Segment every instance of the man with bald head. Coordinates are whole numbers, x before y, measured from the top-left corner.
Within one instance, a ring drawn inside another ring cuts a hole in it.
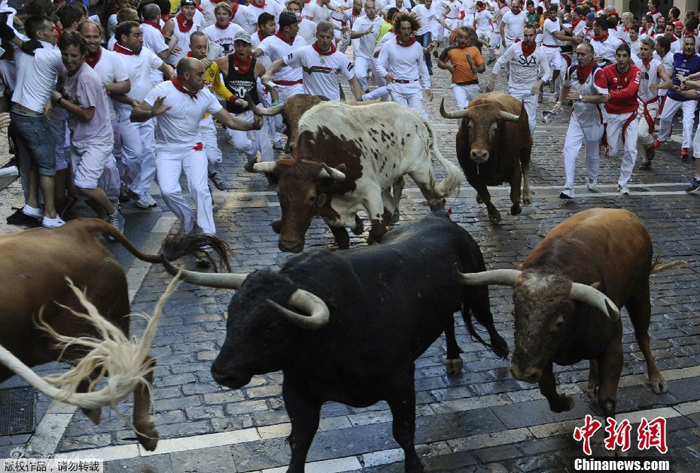
[[[233,129],[246,130],[260,129],[263,120],[257,116],[252,124],[233,117],[222,107],[212,93],[205,86],[205,68],[200,60],[186,57],[179,61],[177,68],[177,76],[170,81],[164,82],[152,89],[141,103],[132,110],[131,121],[142,122],[157,116],[155,131],[155,142],[157,178],[165,203],[182,222],[184,232],[191,232],[194,228],[194,216],[189,204],[183,195],[179,180],[183,170],[187,178],[188,188],[195,202],[198,225],[204,233],[214,235],[216,231],[213,217],[212,198],[207,185],[207,176],[208,162],[200,130],[200,120],[205,113],[209,113],[225,127]]]

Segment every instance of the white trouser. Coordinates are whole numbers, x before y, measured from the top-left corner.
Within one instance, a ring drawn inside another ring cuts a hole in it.
[[[420,112],[427,118],[427,114],[424,109],[423,102],[423,90],[418,81],[415,81],[409,84],[400,84],[393,82],[386,86],[393,101],[400,104],[408,107]]]
[[[626,186],[631,176],[637,157],[637,149],[638,129],[639,123],[636,118],[628,121],[636,112],[627,112],[629,113],[616,114],[608,113],[606,132],[609,149],[609,156],[614,156],[622,146],[624,147],[618,184],[621,186]]]
[[[456,104],[456,110],[461,110],[466,109],[469,104],[469,102],[478,96],[480,92],[480,88],[478,84],[461,85],[455,84],[451,84],[452,91]]]
[[[128,188],[139,197],[148,193],[150,186],[156,176],[154,125],[153,119],[138,123],[130,122],[130,108],[118,111],[120,133],[122,144],[122,161],[126,172],[124,177]]]
[[[690,148],[692,136],[692,132],[694,127],[694,113],[697,107],[697,100],[678,101],[674,100],[667,96],[664,103],[660,118],[660,124],[658,136],[659,141],[666,141],[670,136],[672,123],[673,119],[679,107],[682,107],[683,117],[682,148]]]
[[[164,201],[168,207],[178,218],[182,223],[184,232],[189,233],[194,227],[194,217],[189,204],[183,195],[179,180],[183,171],[185,173],[190,194],[194,201],[197,211],[197,222],[203,233],[212,235],[216,233],[213,215],[212,198],[208,186],[208,161],[204,149],[195,151],[193,147],[174,146],[172,145],[159,148],[156,154],[156,164],[159,184]]]
[[[279,133],[276,129],[275,118],[274,116],[265,116],[264,119],[267,125],[271,138],[275,142],[281,141],[281,137]],[[265,108],[271,107],[271,97],[270,93],[265,91],[266,88],[259,80],[257,84],[259,96],[261,103]]]
[[[493,31],[490,36],[490,40],[489,47],[490,59],[494,57],[495,57],[495,48],[501,45],[501,37],[500,32]],[[500,55],[503,55],[505,53],[505,49],[500,52]],[[491,56],[491,51],[494,51],[494,56]]]
[[[582,128],[576,117],[572,115],[567,132],[563,152],[566,180],[565,189],[573,189],[576,163],[576,159],[583,143],[585,139],[586,157],[586,164],[589,180],[597,178],[599,170],[599,145],[604,132],[604,125]]]
[[[532,87],[524,89],[509,89],[508,94],[522,101],[528,114],[528,122],[531,135],[534,135],[537,122],[537,109],[539,92],[533,96],[531,93]]]
[[[118,117],[116,117],[111,120],[113,131],[114,140],[113,151],[113,156],[116,162],[116,166],[119,172],[120,179],[126,174],[126,170],[123,164],[122,147],[121,136]]]
[[[356,77],[363,91],[366,92],[369,90],[369,72],[372,71],[376,80],[378,76],[375,72],[374,62],[372,58],[360,57],[355,58],[354,68]]]
[[[654,140],[654,137],[650,130],[649,124],[644,114],[645,109],[654,121],[658,111],[658,102],[655,98],[651,103],[645,105],[645,104],[640,103],[638,111],[639,119],[638,133],[637,146],[638,156],[641,157],[643,162],[648,161],[648,152],[652,145]]]
[[[222,161],[222,153],[218,147],[217,136],[217,131],[212,117],[210,114],[209,116],[201,120],[199,130],[204,144],[208,162],[208,172],[211,174],[217,171],[219,165]]]
[[[285,102],[289,98],[295,95],[305,94],[304,85],[302,84],[295,84],[290,86],[278,86],[278,92],[279,100],[280,104]],[[283,121],[283,117],[282,114],[277,114],[279,115],[274,116],[275,122],[275,128],[278,133],[285,132],[286,126]]]
[[[563,71],[566,69],[566,63],[562,55],[559,47],[551,47],[542,45],[542,50],[547,57],[549,65],[552,71],[556,70]]]
[[[253,130],[248,132],[239,130],[226,129],[227,138],[235,150],[244,153],[247,159],[251,159],[255,157],[258,151],[260,151],[262,161],[273,161],[273,150],[268,135],[267,124],[263,121],[263,127],[259,130]],[[235,116],[240,119],[251,123],[254,119],[254,115],[252,111],[247,111]],[[253,137],[252,141],[249,136]]]
[[[466,26],[472,28],[474,27],[475,20],[474,13],[468,11],[466,12],[463,20],[459,20],[462,26]]]
[[[383,87],[378,87],[362,96],[363,100],[367,101],[368,100],[379,100],[384,99],[389,96],[389,92],[386,86],[381,86]]]

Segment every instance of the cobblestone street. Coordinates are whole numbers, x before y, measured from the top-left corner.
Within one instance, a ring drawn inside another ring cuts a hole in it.
[[[626,208],[639,216],[650,232],[656,251],[665,261],[686,260],[688,265],[651,277],[652,319],[650,330],[653,354],[668,384],[668,393],[655,395],[647,384],[646,367],[625,312],[623,344],[625,361],[618,396],[617,419],[629,419],[633,426],[633,447],[625,456],[670,460],[672,472],[700,472],[700,279],[698,275],[700,247],[700,199],[683,191],[693,176],[693,161],[681,162],[679,142],[669,141],[657,151],[652,170],[634,172],[628,197],[617,194],[620,157],[602,158],[598,193],[586,190],[583,157],[577,162],[576,197],[572,202],[558,199],[564,182],[562,151],[569,113],[559,113],[547,125],[538,120],[530,171],[533,201],[519,216],[510,216],[509,186],[489,188],[503,219],[499,225],[490,224],[485,207],[476,203],[474,190],[464,180],[459,196],[448,199],[452,219],[468,230],[481,247],[488,269],[511,268],[522,261],[552,227],[579,211],[594,207]],[[65,453],[105,459],[108,472],[285,472],[291,454],[285,439],[291,429],[281,396],[281,372],[255,377],[244,389],[234,391],[220,387],[211,379],[210,366],[224,341],[226,308],[233,292],[182,284],[166,305],[152,354],[158,358],[153,392],[156,424],[162,438],[156,452],[147,453],[136,443],[134,434],[112,410],[104,409],[101,425],[94,425],[81,411],[35,397],[36,433],[0,436],[0,458],[8,457],[13,448],[29,445],[35,454]],[[575,398],[574,410],[555,415],[536,386],[515,381],[509,374],[509,364],[469,337],[460,317],[455,318],[464,363],[463,374],[452,376],[445,374],[445,340],[442,336],[416,362],[417,417],[416,438],[419,454],[429,471],[463,472],[468,471],[573,471],[573,457],[582,457],[581,444],[572,439],[573,427],[582,426],[585,415],[602,413],[586,396],[588,361],[567,367],[554,366],[562,390]],[[277,195],[264,176],[244,172],[244,158],[234,153],[219,132],[220,145],[225,154],[223,172],[231,191],[213,191],[218,235],[228,242],[244,265],[234,264],[234,271],[248,272],[283,265],[292,255],[280,252],[270,222],[281,215]],[[328,473],[346,471],[403,472],[403,453],[392,437],[391,414],[385,402],[362,410],[330,402],[323,407],[320,429],[309,453],[307,471]],[[158,208],[149,212],[139,211],[125,204],[126,233],[138,247],[155,253],[164,237],[178,225],[153,186]],[[115,251],[128,272],[134,312],[150,313],[171,279],[162,267],[133,261],[120,247]],[[455,142],[457,122],[439,117],[440,98],[446,97],[447,109],[454,106],[446,71],[435,68],[433,79],[434,102],[425,105],[439,136],[439,147],[445,157],[456,163]],[[666,417],[668,454],[637,450],[634,434],[641,417],[649,418]],[[491,306],[498,330],[513,350],[512,288],[491,288]],[[417,187],[408,179],[398,225],[421,218],[429,212]],[[21,188],[17,182],[0,192],[1,232],[18,230],[4,223],[13,206],[21,207]],[[306,248],[334,248],[333,237],[321,220],[315,220],[307,233]],[[604,455],[602,428],[592,441],[595,455]],[[351,247],[366,245],[367,233],[351,237]],[[553,106],[552,94],[547,92],[538,112]],[[141,334],[146,322],[134,317],[131,328]],[[14,378],[1,386],[6,389],[25,385]],[[40,374],[55,372],[61,365],[42,366]],[[92,216],[91,211],[81,205],[75,216]],[[121,404],[119,409],[130,418],[131,404]],[[435,163],[439,181],[444,170]],[[502,76],[496,90],[505,90]]]

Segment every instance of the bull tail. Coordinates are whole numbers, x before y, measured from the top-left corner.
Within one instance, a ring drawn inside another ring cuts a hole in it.
[[[653,262],[650,274],[655,274],[663,272],[671,269],[675,267],[684,267],[688,266],[688,260],[680,260],[667,263],[661,263],[661,256],[658,252]]]
[[[427,128],[432,142],[432,150],[437,160],[446,170],[446,176],[444,180],[437,185],[436,189],[438,193],[444,197],[446,197],[453,193],[459,194],[460,185],[464,177],[462,171],[454,164],[442,156],[437,144],[437,134],[431,123],[421,114],[415,114],[419,116]]]
[[[86,310],[87,314],[81,314],[70,308],[62,306],[78,317],[90,321],[95,327],[102,339],[87,337],[74,338],[58,334],[39,316],[39,326],[49,333],[65,349],[72,346],[80,346],[89,351],[71,370],[63,374],[42,378],[5,348],[0,345],[0,363],[25,380],[32,386],[49,397],[85,409],[95,409],[115,404],[125,399],[136,389],[143,385],[152,390],[151,385],[146,380],[154,368],[150,354],[164,304],[178,286],[177,278],[172,281],[156,306],[153,316],[149,321],[141,339],[129,339],[120,328],[104,318],[80,290],[67,278],[69,286]],[[109,383],[99,391],[80,393],[76,392],[81,382],[95,373],[99,373],[98,379],[92,380],[91,388],[105,375],[109,374]]]
[[[87,231],[95,235],[106,234],[119,243],[134,256],[140,260],[155,264],[161,263],[161,254],[166,258],[172,261],[186,255],[203,256],[214,270],[222,269],[230,272],[229,256],[231,252],[226,242],[212,235],[197,233],[192,233],[184,235],[174,235],[167,237],[159,255],[154,255],[143,253],[137,248],[114,226],[100,219],[79,219],[80,223],[84,226]],[[218,257],[219,265],[212,257],[212,253]]]

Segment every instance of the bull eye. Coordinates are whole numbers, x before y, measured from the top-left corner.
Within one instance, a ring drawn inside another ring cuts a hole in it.
[[[563,318],[559,317],[552,326],[551,329],[552,332],[557,332],[561,330],[563,326]]]
[[[317,197],[316,195],[311,195],[309,198],[309,202],[314,203],[316,201]]]

